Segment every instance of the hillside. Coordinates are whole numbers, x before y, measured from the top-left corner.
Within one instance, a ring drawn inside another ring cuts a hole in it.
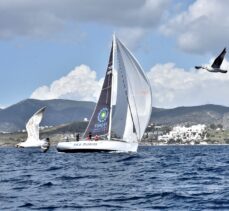
[[[33,113],[45,105],[47,108],[43,119],[41,125],[46,126],[57,126],[74,122],[82,122],[85,117],[89,119],[93,111],[95,105],[96,104],[92,102],[76,101],[57,99],[53,100],[40,100],[28,99],[20,102],[4,109],[0,110],[0,131],[7,132],[14,132],[25,128],[26,123]],[[183,124],[222,124],[225,128],[229,128],[229,107],[208,104],[208,105],[197,106],[187,107],[179,107],[171,109],[154,108],[152,109],[151,122],[158,124],[170,125]]]
[[[44,117],[41,123],[41,125],[55,126],[58,125],[76,121],[83,121],[84,118],[90,118],[94,108],[95,103],[91,102],[78,101],[64,100],[60,99],[52,100],[43,100],[45,101],[31,99],[27,99],[20,102],[4,109],[0,110],[0,131],[8,132],[12,132],[26,128],[24,127],[29,118],[40,108],[45,106],[47,107],[45,113]]]
[[[170,125],[179,124],[208,124],[206,125],[215,124],[223,124],[225,128],[229,128],[229,107],[222,106],[209,104],[207,105],[198,106],[186,107],[179,107],[171,109],[163,109],[153,108],[151,117],[151,121],[158,124],[166,124]]]

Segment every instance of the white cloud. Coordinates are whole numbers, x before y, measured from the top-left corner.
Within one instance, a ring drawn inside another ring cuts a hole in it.
[[[217,73],[211,73],[204,70],[197,70],[193,69],[187,70],[178,67],[173,63],[169,63],[165,64],[158,64],[152,67],[147,74],[152,87],[153,99],[153,106],[167,108],[182,106],[188,106],[208,104],[216,104],[229,106],[229,96],[228,92],[229,88],[229,73],[225,74]],[[31,98],[46,100],[49,99],[59,99],[57,98],[76,100],[97,101],[103,83],[103,79],[96,79],[96,72],[92,70],[87,65],[80,65],[73,70],[67,75],[51,83],[51,85],[39,87],[32,93]],[[225,59],[221,68],[229,70],[229,62]],[[213,59],[211,59],[210,64],[211,64]]]
[[[37,1],[31,0],[0,0],[0,38],[8,38],[18,36],[36,36],[40,37],[55,33],[62,30],[70,24],[75,23],[98,23],[115,27],[132,27],[151,28],[156,26],[160,22],[164,12],[168,7],[170,0],[115,0],[117,1],[109,0],[64,0],[66,1],[58,0],[41,0]]]
[[[0,104],[0,109],[3,109],[7,107],[8,106]]]
[[[174,63],[168,63],[166,64],[160,64],[156,65],[147,73],[151,83],[153,95],[153,106],[168,108],[172,107],[183,106],[201,105],[210,103],[213,104],[225,105],[229,105],[228,91],[229,89],[229,74],[214,73],[210,73],[204,70],[196,70],[192,69],[187,71],[181,68],[176,67]],[[224,60],[222,68],[229,69],[229,62]]]
[[[196,52],[200,53],[218,50],[228,45],[229,43],[228,39],[229,33],[229,15],[228,11],[229,5],[229,0],[196,0],[189,6],[187,10],[170,19],[166,24],[161,27],[162,32],[167,35],[175,35],[179,47],[186,51],[192,52]]]
[[[65,99],[79,100],[92,101],[97,101],[98,96],[102,86],[103,79],[97,80],[96,77],[96,72],[90,69],[88,66],[84,65],[80,65],[73,70],[67,75],[55,81],[49,86],[42,86],[38,88],[32,93],[31,98],[39,99],[43,100],[52,99],[56,99],[60,98]]]

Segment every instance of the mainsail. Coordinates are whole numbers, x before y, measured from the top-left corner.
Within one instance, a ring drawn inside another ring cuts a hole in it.
[[[98,135],[101,136],[105,135],[104,136],[108,134],[110,120],[109,122],[110,113],[111,101],[111,96],[112,76],[113,56],[113,45],[112,45],[110,54],[109,61],[107,69],[106,74],[99,99],[94,111],[87,128],[85,132],[84,137],[87,137],[90,132],[92,136]]]

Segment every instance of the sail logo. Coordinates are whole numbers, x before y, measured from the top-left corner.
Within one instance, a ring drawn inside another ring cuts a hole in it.
[[[101,109],[98,114],[98,121],[101,123],[105,122],[107,120],[109,112],[107,107],[105,107]]]

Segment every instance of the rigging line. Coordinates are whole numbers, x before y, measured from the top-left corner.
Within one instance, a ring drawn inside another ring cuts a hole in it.
[[[110,96],[109,93],[109,89],[110,91],[112,87],[112,73],[113,57],[113,44],[112,42],[111,50],[109,58],[108,66],[107,69],[106,74],[108,82],[106,89],[107,89],[106,98],[106,104],[108,104],[109,97],[111,98],[111,91],[110,92]],[[111,101],[110,99],[110,104],[111,102]]]
[[[129,100],[128,95],[128,91],[126,87],[126,85],[124,81],[124,77],[123,73],[122,68],[120,68],[121,72],[120,70],[121,74],[122,80],[124,88],[127,101],[128,105],[128,106],[130,110],[131,117],[135,131],[136,135],[137,135],[136,131],[136,127],[134,121],[132,111],[131,109]],[[124,63],[122,59],[123,58],[120,58],[118,59],[119,67],[121,67],[120,64],[119,60],[121,60],[124,67]],[[118,47],[117,49],[121,55],[120,50]]]

